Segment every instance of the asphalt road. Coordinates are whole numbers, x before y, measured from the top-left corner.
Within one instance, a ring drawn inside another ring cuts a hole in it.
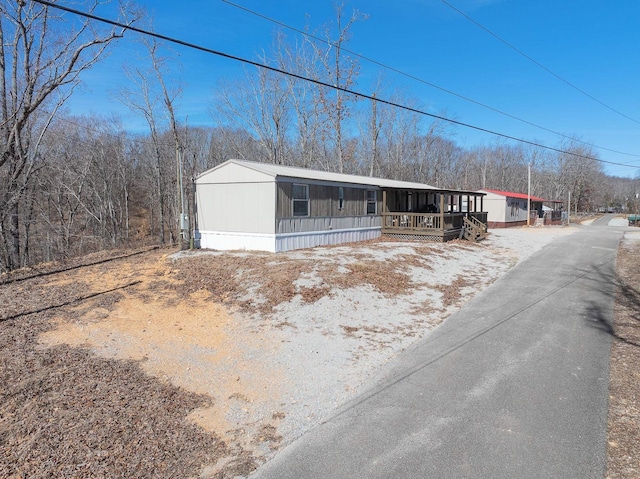
[[[256,471],[251,479],[358,478],[555,478],[604,478],[606,467],[606,441],[610,340],[610,325],[613,317],[615,261],[617,246],[625,228],[607,226],[608,217],[554,241],[530,259],[518,265],[431,333],[427,338],[400,356],[388,370],[384,380],[338,411],[334,416],[285,448],[275,458]]]

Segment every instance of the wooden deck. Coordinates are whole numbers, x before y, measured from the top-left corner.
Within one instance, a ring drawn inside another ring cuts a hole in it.
[[[469,237],[470,229],[474,229],[472,235],[475,241],[483,238],[486,233],[487,213],[483,212],[443,213],[433,213],[388,212],[382,214],[382,234],[400,238],[404,237],[444,242],[461,237]]]

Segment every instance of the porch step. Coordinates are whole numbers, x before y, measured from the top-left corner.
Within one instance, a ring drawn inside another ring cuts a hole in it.
[[[484,236],[478,233],[474,233],[470,231],[465,228],[465,229],[462,230],[464,231],[463,236],[466,240],[473,242],[477,242],[482,240],[483,238],[484,240]]]
[[[471,219],[467,218],[464,218],[464,224],[461,232],[463,237],[467,240],[473,242],[477,242],[482,240],[486,237],[487,231],[486,226],[482,223],[478,221],[471,217]]]
[[[535,225],[536,227],[543,226],[544,226],[544,218],[537,217],[536,220]]]

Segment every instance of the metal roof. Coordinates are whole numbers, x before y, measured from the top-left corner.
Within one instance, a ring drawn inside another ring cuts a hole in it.
[[[356,175],[337,173],[280,165],[270,164],[244,160],[231,159],[199,175],[200,177],[211,171],[221,168],[230,163],[236,164],[276,178],[280,177],[305,179],[341,183],[376,186],[382,188],[421,190],[452,192],[464,194],[472,194],[477,195],[482,193],[471,191],[454,190],[435,187],[427,184]]]

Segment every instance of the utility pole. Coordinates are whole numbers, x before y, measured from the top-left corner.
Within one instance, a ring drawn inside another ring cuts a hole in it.
[[[182,243],[187,239],[186,233],[188,230],[188,217],[185,213],[184,208],[184,193],[182,173],[182,159],[183,151],[182,147],[176,149],[177,176],[178,184],[178,192],[180,203],[179,226],[180,232],[179,236]]]
[[[531,187],[531,177],[530,162],[528,165],[528,183],[527,204],[527,226],[530,226],[530,201],[531,191],[530,193]]]

